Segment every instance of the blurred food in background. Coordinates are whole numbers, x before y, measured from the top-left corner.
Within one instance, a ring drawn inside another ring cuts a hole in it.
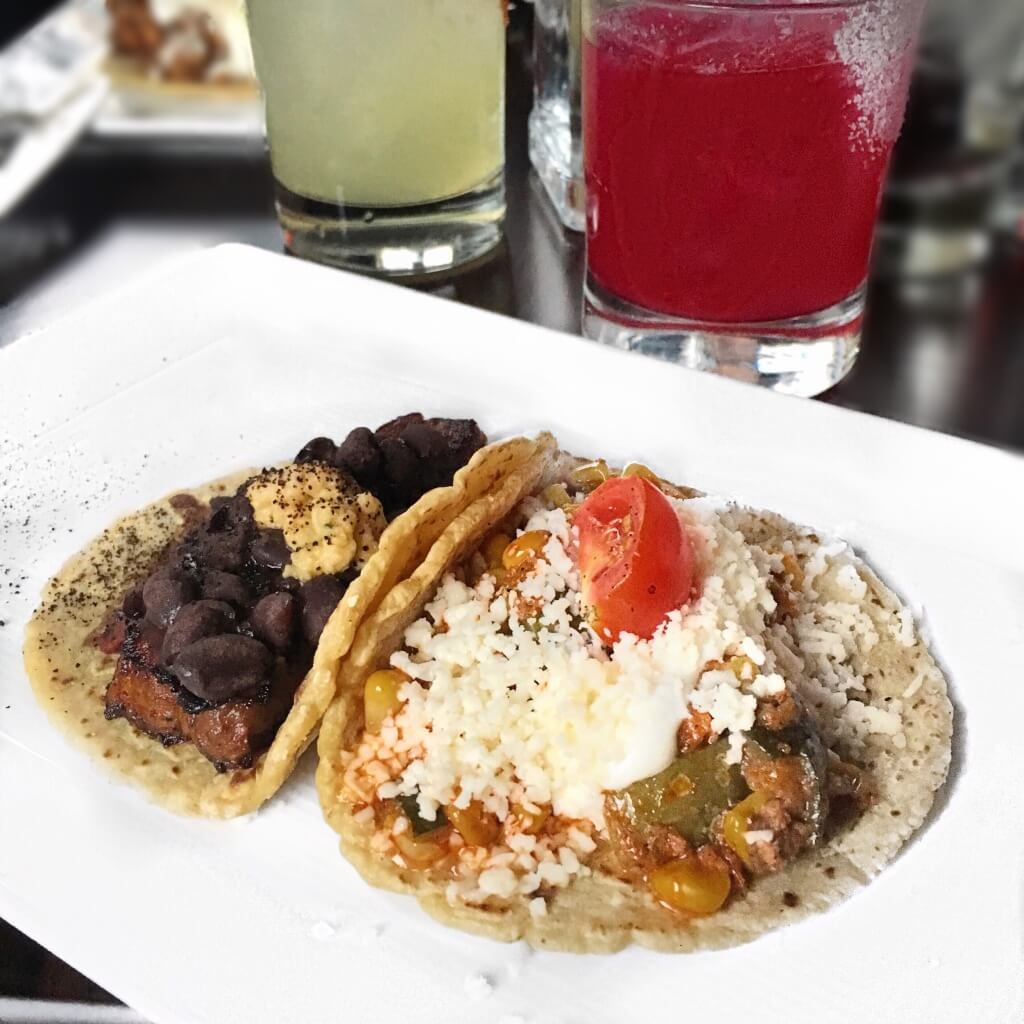
[[[110,17],[111,66],[116,76],[142,76],[164,82],[254,86],[254,73],[242,0],[105,0]]]
[[[111,94],[93,125],[93,134],[136,148],[158,148],[171,155],[198,150],[223,152],[258,151],[262,142],[263,116],[254,72],[244,0],[105,0],[106,32],[109,53],[103,68],[112,85]]]
[[[1024,124],[1024,4],[1017,0],[930,0],[921,45],[914,70],[904,130],[896,149],[882,215],[877,254],[879,270],[889,276],[951,273],[979,264],[989,256],[998,210],[1006,195]]]

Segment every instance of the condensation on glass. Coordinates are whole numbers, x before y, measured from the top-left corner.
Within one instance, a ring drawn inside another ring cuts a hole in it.
[[[587,256],[583,333],[597,340],[794,394],[811,395],[829,388],[850,370],[858,353],[865,306],[866,280],[884,178],[901,125],[923,0],[860,0],[823,4],[791,0],[749,4],[726,0],[584,0],[582,53]]]

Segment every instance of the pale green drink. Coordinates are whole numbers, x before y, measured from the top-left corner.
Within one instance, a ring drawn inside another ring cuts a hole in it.
[[[378,242],[391,212],[478,195],[484,198],[494,243],[495,186],[500,192],[503,161],[505,18],[501,0],[247,0],[255,64],[265,98],[272,167],[283,193],[333,206],[348,243],[364,245],[367,236],[348,220],[368,225]],[[303,204],[279,196],[279,203],[294,208]],[[498,222],[503,211],[503,196],[498,194]],[[436,232],[436,244],[444,244],[444,231]],[[292,209],[301,218],[311,211]],[[285,209],[281,222],[290,230]]]

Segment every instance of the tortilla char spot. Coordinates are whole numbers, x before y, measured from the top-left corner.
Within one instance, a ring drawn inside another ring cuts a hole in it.
[[[798,906],[800,902],[800,900],[797,894],[790,891],[783,892],[783,901],[786,906],[790,908],[794,908]]]
[[[835,876],[835,869],[832,865],[828,867],[826,867],[824,872],[827,877],[832,878]]]
[[[255,774],[255,769],[249,768],[245,769],[237,770],[232,774],[230,782],[231,786],[237,786],[251,779]]]

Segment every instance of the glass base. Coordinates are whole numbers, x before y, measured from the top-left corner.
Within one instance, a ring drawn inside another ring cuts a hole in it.
[[[573,171],[571,126],[567,104],[559,104],[564,110],[551,109],[557,105],[550,103],[533,107],[529,119],[529,158],[564,226],[572,230],[582,232],[585,228],[585,190],[582,174]]]
[[[406,277],[440,273],[480,260],[501,242],[505,209],[504,178],[500,173],[486,184],[468,193],[435,202],[408,206],[368,207],[313,200],[297,194],[276,181],[276,205],[287,251],[295,256],[344,269],[388,277]]]
[[[842,379],[851,370],[859,351],[865,296],[865,286],[829,309],[795,318],[759,324],[721,324],[682,319],[641,308],[612,296],[588,273],[584,295],[583,334],[590,339],[628,351],[637,352],[690,368],[707,371],[790,394],[808,397],[822,393]]]

